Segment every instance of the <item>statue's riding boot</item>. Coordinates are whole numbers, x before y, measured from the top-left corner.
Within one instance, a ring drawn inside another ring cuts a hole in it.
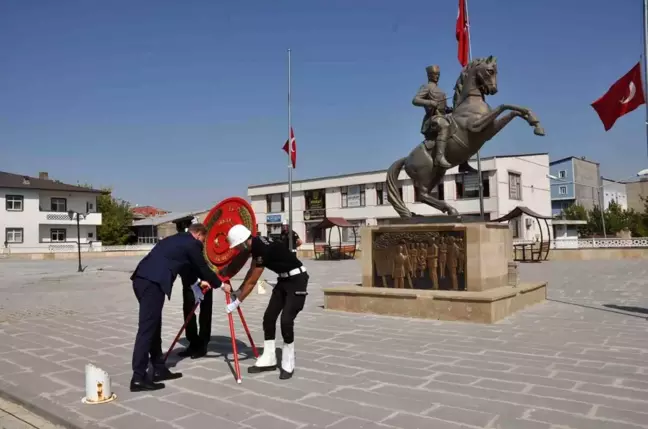
[[[268,371],[272,371],[276,370],[277,366],[276,355],[276,348],[274,340],[265,340],[264,343],[264,347],[263,352],[260,358],[258,358],[254,365],[248,368],[248,373],[254,374],[263,372]]]
[[[445,157],[446,139],[445,132],[442,131],[436,140],[436,152],[435,161],[436,165],[442,168],[448,169],[453,166],[447,161]]]

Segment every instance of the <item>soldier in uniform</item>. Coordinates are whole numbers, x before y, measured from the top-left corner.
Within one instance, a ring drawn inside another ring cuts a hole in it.
[[[232,293],[234,300],[227,307],[227,313],[233,312],[251,292],[257,283],[265,268],[277,273],[278,278],[263,318],[264,342],[263,354],[247,372],[252,373],[275,370],[277,366],[275,338],[277,320],[281,314],[280,326],[284,342],[280,374],[280,379],[288,379],[292,377],[295,366],[294,333],[294,322],[296,317],[305,305],[309,276],[306,269],[297,257],[295,252],[291,252],[283,242],[263,237],[253,237],[250,231],[243,225],[235,225],[229,230],[227,238],[230,248],[238,248],[242,250],[249,250],[252,259],[250,268],[241,286],[237,291]]]
[[[450,124],[444,115],[452,111],[446,104],[446,94],[438,87],[438,83],[440,76],[440,67],[436,65],[426,67],[428,83],[420,87],[412,102],[413,106],[424,107],[425,113],[422,124],[421,131],[425,138],[426,149],[431,150],[434,145],[436,151],[433,155],[438,166],[447,169],[453,166],[445,159],[445,150],[449,133]]]
[[[284,242],[287,248],[289,245],[289,226],[288,221],[284,220],[282,224],[282,228],[280,238],[280,240]],[[295,253],[300,245],[301,247],[302,241],[297,233],[292,229],[292,248]]]

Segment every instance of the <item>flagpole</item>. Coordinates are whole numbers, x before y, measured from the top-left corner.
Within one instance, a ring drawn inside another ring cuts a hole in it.
[[[288,52],[288,149],[287,153],[288,157],[288,168],[289,172],[288,189],[289,202],[288,203],[288,235],[289,249],[293,252],[293,209],[292,186],[292,172],[293,174],[292,158],[293,144],[292,139],[291,96],[291,49],[288,49],[287,54]]]
[[[643,0],[643,43],[644,51],[643,55],[644,75],[644,99],[648,101],[648,0]],[[646,128],[646,133],[647,155],[648,153],[648,102],[645,106],[646,118],[645,122]]]
[[[485,221],[484,203],[483,186],[482,173],[480,151],[477,151],[476,155],[477,161],[478,183],[479,199],[480,217],[482,221]],[[469,63],[472,60],[472,41],[470,29],[470,19],[468,11],[468,0],[465,0],[465,7],[466,19],[468,30]],[[644,0],[644,2],[648,1],[648,0]]]

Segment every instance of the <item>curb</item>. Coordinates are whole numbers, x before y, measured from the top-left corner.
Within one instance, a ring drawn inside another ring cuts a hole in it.
[[[63,427],[67,429],[104,429],[94,423],[85,421],[72,412],[67,410],[53,402],[45,398],[38,395],[31,394],[21,387],[12,385],[0,379],[0,397],[23,407],[29,411],[52,423]]]

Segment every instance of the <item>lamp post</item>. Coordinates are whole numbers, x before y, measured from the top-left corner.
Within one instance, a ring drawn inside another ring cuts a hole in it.
[[[81,261],[81,253],[80,230],[80,220],[81,216],[86,217],[87,213],[83,214],[69,209],[68,214],[72,221],[76,215],[77,235],[78,260],[78,272],[83,272],[83,269]]]

